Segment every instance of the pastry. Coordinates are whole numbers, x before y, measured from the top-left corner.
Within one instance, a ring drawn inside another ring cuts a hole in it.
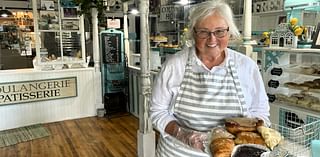
[[[264,124],[263,120],[256,118],[252,118],[239,117],[235,118],[229,118],[225,119],[225,124],[226,130],[235,135],[240,132],[249,132],[256,131],[256,127]]]
[[[211,132],[211,140],[214,140],[220,138],[227,138],[231,139],[235,138],[235,136],[227,131],[225,128],[221,127],[215,127],[217,128],[213,128]]]
[[[267,146],[268,146],[272,151],[274,147],[278,145],[283,138],[279,132],[271,128],[269,128],[264,126],[260,126],[258,127],[257,128],[259,133],[260,133],[264,140]]]
[[[320,93],[320,86],[315,86],[311,88],[309,88],[310,93],[311,92]]]
[[[276,100],[281,101],[287,101],[288,96],[285,95],[280,93],[276,93],[278,94],[275,94],[276,98]]]
[[[298,100],[297,102],[298,106],[306,108],[309,108],[311,103],[311,101],[306,99],[301,99],[303,100]]]
[[[320,103],[311,103],[310,105],[310,109],[312,109],[312,110],[320,112]]]
[[[320,101],[318,97],[310,95],[306,95],[304,98],[304,100],[307,100],[311,102],[312,103],[318,103]]]
[[[320,84],[320,78],[315,79],[312,81],[316,82],[319,82]]]
[[[234,141],[232,139],[226,138],[217,138],[219,139],[212,140],[212,142],[210,144],[210,149],[212,156],[217,157],[230,157],[231,155],[231,153],[235,145]]]
[[[306,90],[307,90],[311,87],[310,86],[302,83],[303,84],[298,84],[297,89]]]
[[[287,86],[286,87],[295,89],[299,88],[299,84],[292,82],[287,82],[283,84],[285,85],[283,86]]]
[[[235,140],[234,139],[235,144],[257,144],[265,146],[265,144],[264,140],[258,133],[254,132],[241,132],[239,133],[238,133]]]
[[[291,103],[292,104],[296,104],[298,100],[298,98],[296,97],[290,96],[289,98],[288,96],[287,102]]]
[[[306,81],[302,84],[308,86],[310,88],[312,88],[317,85],[312,81]]]
[[[294,97],[298,99],[298,100],[302,100],[305,96],[305,94],[301,93],[295,93],[290,96],[293,97]]]
[[[318,69],[319,71],[320,67],[320,64],[313,64],[312,63],[311,68]]]
[[[318,79],[314,79],[313,82],[318,86],[320,86],[320,78]]]
[[[305,74],[310,75],[315,73],[315,69],[311,67],[301,67],[302,69],[302,73]]]

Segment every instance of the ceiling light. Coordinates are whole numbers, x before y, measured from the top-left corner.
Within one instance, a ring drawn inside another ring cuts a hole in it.
[[[187,0],[180,0],[176,2],[174,2],[175,4],[186,5],[194,2],[195,1]]]
[[[0,17],[9,17],[13,16],[12,12],[11,12],[8,10],[0,10]]]
[[[139,12],[136,8],[132,8],[129,12],[130,14],[134,14],[135,15],[139,13]]]

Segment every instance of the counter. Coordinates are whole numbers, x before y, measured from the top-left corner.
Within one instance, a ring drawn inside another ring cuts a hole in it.
[[[68,97],[55,99],[27,102],[19,102],[11,104],[6,104],[2,103],[0,106],[0,130],[4,130],[24,126],[40,123],[45,123],[86,117],[95,116],[97,108],[103,107],[101,92],[101,73],[96,71],[94,68],[81,68],[77,69],[69,69],[45,71],[40,71],[32,69],[4,70],[0,71],[0,80],[1,88],[0,92],[1,96],[6,94],[2,88],[8,84],[18,84],[22,82],[35,83],[45,80],[54,80],[64,78],[75,78],[75,90],[76,95]]]
[[[143,107],[139,105],[143,105],[142,92],[140,78],[141,80],[140,74],[141,76],[141,71],[139,67],[133,66],[129,66],[129,112],[134,115],[134,116],[139,117],[139,113],[141,112],[142,108]],[[151,70],[150,73],[150,81],[151,89],[154,80],[156,76],[159,71]]]

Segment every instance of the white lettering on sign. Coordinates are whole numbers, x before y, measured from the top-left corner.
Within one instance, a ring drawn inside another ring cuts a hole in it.
[[[181,7],[176,5],[167,5],[165,6],[161,6],[160,11],[160,21],[167,21],[176,20],[178,17],[180,12],[182,12]]]
[[[284,4],[283,5],[283,0],[267,0],[265,1],[261,1],[253,3],[253,13],[259,13],[275,11],[279,11],[283,10]]]
[[[76,77],[72,77],[68,78],[63,78],[47,80],[36,80],[20,82],[0,83],[0,106],[3,105],[21,103],[48,100],[64,98],[77,96],[77,81]]]

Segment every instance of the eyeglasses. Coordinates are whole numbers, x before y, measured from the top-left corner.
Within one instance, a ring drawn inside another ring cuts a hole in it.
[[[216,38],[224,38],[222,37],[226,36],[227,32],[229,31],[229,27],[225,29],[219,29],[212,32],[205,30],[198,30],[194,29],[194,31],[197,37],[202,39],[206,39],[210,37],[212,33]]]

